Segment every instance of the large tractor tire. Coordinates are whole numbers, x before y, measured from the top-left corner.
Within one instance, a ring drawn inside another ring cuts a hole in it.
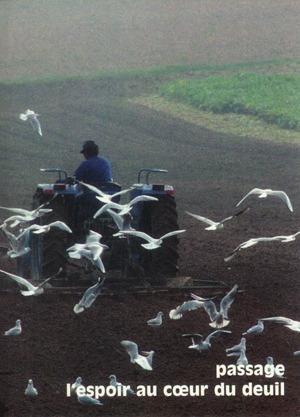
[[[41,279],[46,278],[57,273],[61,267],[65,271],[68,257],[66,249],[72,245],[72,234],[62,230],[57,227],[52,227],[49,232],[41,234],[30,233],[29,242],[30,252],[26,255],[29,262],[24,259],[19,261],[19,271],[23,276],[34,279]],[[50,213],[47,213],[36,220],[36,223],[41,225],[51,223],[58,220],[62,221],[69,225],[70,218],[69,214],[70,206],[64,197],[59,195],[54,198],[45,195],[41,192],[38,189],[33,198],[32,209],[36,208],[42,204],[48,202],[47,208],[53,209]]]
[[[176,203],[173,196],[167,195],[161,195],[158,202],[148,202],[144,204],[141,223],[142,231],[155,238],[158,238],[172,231],[179,229],[178,220],[178,215],[176,209]],[[179,257],[178,252],[179,239],[177,236],[173,236],[164,240],[160,248],[152,250],[148,250],[141,248],[140,264],[143,268],[147,277],[156,278],[165,278],[176,277],[178,270],[178,261]]]

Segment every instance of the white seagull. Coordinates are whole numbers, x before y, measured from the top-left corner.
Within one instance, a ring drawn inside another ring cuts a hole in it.
[[[82,386],[82,379],[81,377],[77,377],[76,381],[74,381],[76,382],[72,384],[71,388],[71,392],[74,392],[74,390],[76,394],[76,389],[80,386]]]
[[[149,326],[153,327],[157,327],[161,325],[162,324],[162,320],[163,312],[158,312],[157,317],[153,319],[148,320],[147,323]]]
[[[204,340],[202,335],[200,334],[185,334],[181,336],[183,337],[187,337],[192,338],[192,345],[188,347],[190,348],[188,349],[194,349],[200,352],[201,352],[210,348],[211,346],[210,339],[213,337],[217,337],[222,335],[225,333],[232,333],[231,331],[221,330],[216,330],[207,336],[205,340]]]
[[[84,257],[90,260],[94,266],[95,266],[99,269],[104,273],[106,272],[105,267],[101,258],[101,255],[105,249],[108,249],[107,245],[95,244],[91,248],[87,249],[81,248],[83,249],[71,250],[70,248],[66,249],[69,251],[69,257],[75,259],[81,259],[81,257]],[[99,254],[99,256],[95,258],[91,250],[97,250]]]
[[[78,182],[92,191],[98,194],[97,199],[106,204],[109,203],[114,202],[111,200],[116,197],[124,194],[130,191],[130,189],[122,190],[111,195],[111,194],[104,193],[103,191],[94,186],[90,184],[85,183],[81,181]]]
[[[236,364],[238,365],[242,365],[246,366],[248,364],[248,360],[246,356],[245,349],[241,349],[240,353],[239,354],[239,358],[237,360]],[[228,353],[227,356],[237,356],[235,351],[231,353]]]
[[[221,301],[220,304],[220,311],[217,311],[215,304],[212,300],[204,301],[203,306],[208,314],[211,321],[210,326],[216,328],[220,328],[224,327],[228,325],[230,321],[228,319],[228,311],[230,307],[233,302],[237,292],[238,286],[237,283]],[[190,294],[194,299],[202,301],[201,297],[194,294]]]
[[[136,197],[127,204],[122,205],[117,203],[111,202],[107,203],[96,212],[93,217],[95,218],[97,217],[109,209],[113,208],[114,209],[120,210],[119,213],[121,215],[128,213],[132,208],[133,205],[141,201],[157,201],[159,200],[155,197],[150,196],[146,195],[143,195]]]
[[[245,242],[244,242],[236,247],[229,255],[224,258],[224,261],[227,262],[231,260],[237,253],[239,250],[247,248],[262,242],[266,242],[279,241],[283,243],[287,243],[295,240],[297,235],[300,234],[300,231],[293,235],[285,236],[264,237],[256,238],[252,238]]]
[[[160,247],[163,242],[163,240],[169,237],[175,236],[182,233],[186,231],[187,230],[176,230],[166,234],[159,238],[153,238],[147,234],[143,232],[137,231],[127,231],[119,232],[113,235],[114,236],[120,236],[124,235],[135,236],[143,239],[148,241],[150,243],[145,243],[140,245],[148,250],[152,250]]]
[[[263,318],[259,320],[266,321],[272,321],[276,323],[280,323],[283,324],[285,324],[283,325],[291,330],[298,332],[300,332],[300,322],[284,317],[283,317],[279,316],[281,317],[277,317]]]
[[[205,299],[199,296],[197,300],[192,300],[184,302],[182,305],[178,306],[174,309],[172,309],[169,313],[169,317],[174,320],[180,319],[186,311],[190,311],[195,310],[199,308],[204,307],[204,301],[207,301],[211,299]]]
[[[132,231],[136,230],[132,228],[131,225],[132,218],[133,218],[130,212],[126,213],[123,215],[122,216],[110,209],[107,209],[107,212],[110,214],[117,226],[120,231]]]
[[[224,228],[224,223],[244,213],[250,209],[250,207],[248,207],[243,210],[242,210],[235,214],[226,218],[219,222],[215,222],[209,219],[186,211],[186,213],[200,221],[201,221],[209,225],[209,226],[204,229],[207,230],[220,230]]]
[[[278,378],[285,378],[284,376],[280,375],[276,372],[276,367],[274,366],[274,362],[273,357],[270,356],[266,358],[267,364],[268,365],[274,369],[274,376]]]
[[[50,277],[45,280],[40,284],[37,286],[35,286],[25,279],[19,276],[12,274],[0,269],[0,273],[1,272],[7,275],[15,281],[22,285],[27,287],[28,291],[22,290],[20,290],[20,293],[25,296],[29,296],[33,295],[37,296],[43,293],[44,292],[44,288],[43,288],[48,281],[56,275],[57,275],[61,272],[62,268],[60,268],[58,272],[53,276]]]
[[[35,234],[40,234],[49,232],[52,227],[56,227],[69,233],[72,233],[72,231],[64,222],[60,221],[56,221],[49,224],[43,225],[41,225],[33,224],[27,228],[18,236],[18,240],[22,238],[25,234],[31,231]]]
[[[19,117],[20,117],[21,120],[26,121],[29,119],[30,122],[35,132],[36,132],[41,136],[42,136],[42,132],[40,123],[36,117],[40,115],[29,109],[28,108],[25,114],[21,113]]]
[[[33,381],[34,380],[30,379],[29,378],[28,385],[25,391],[25,395],[29,397],[36,397],[38,395],[38,391],[37,390],[33,385]]]
[[[260,198],[265,198],[268,196],[275,196],[280,198],[284,202],[291,212],[293,212],[293,208],[290,200],[286,193],[282,191],[278,191],[269,189],[265,189],[255,188],[249,192],[237,205],[238,206],[250,195],[254,194],[258,194],[259,199]]]
[[[4,333],[5,336],[16,336],[20,334],[22,332],[21,321],[19,318],[16,322],[16,323],[15,327],[12,328]]]
[[[105,274],[105,267],[102,261],[101,257],[105,249],[109,249],[108,246],[100,243],[100,239],[103,238],[101,234],[94,231],[90,230],[86,238],[86,243],[82,244],[77,243],[67,249],[70,257],[74,259],[80,259],[82,256],[88,259],[98,268]]]
[[[81,396],[77,394],[77,398],[80,403],[84,405],[103,405],[100,401],[85,394]]]
[[[115,375],[110,375],[109,377],[110,381],[110,385],[115,387],[116,388],[121,387],[123,396],[124,395],[131,394],[135,394],[135,392],[129,387],[131,386],[125,386],[119,382],[117,382],[116,377]]]
[[[44,203],[37,208],[31,211],[19,208],[9,208],[0,206],[0,209],[8,210],[18,214],[14,216],[9,217],[3,222],[6,223],[10,221],[14,221],[14,223],[10,226],[13,227],[20,223],[29,222],[44,215],[44,214],[48,213],[52,211],[52,209],[48,209],[44,208],[48,203]]]
[[[7,248],[8,250],[6,254],[6,256],[13,258],[19,257],[24,255],[30,251],[31,250],[28,246],[28,242],[27,240],[29,235],[29,231],[28,233],[24,233],[22,238],[20,234],[18,237],[16,236],[12,233],[6,230],[6,223],[4,223],[0,228],[3,232],[9,241],[9,243],[11,247],[11,249]]]
[[[247,331],[242,334],[244,335],[248,334],[252,334],[256,335],[262,333],[264,329],[264,325],[262,320],[258,320],[258,324],[253,326],[247,330]]]
[[[96,300],[97,297],[101,292],[103,284],[106,278],[104,277],[102,280],[99,278],[97,283],[91,287],[87,289],[79,303],[75,305],[73,311],[77,314],[78,314],[91,307],[92,303]]]
[[[226,350],[226,354],[232,353],[236,353],[236,356],[239,356],[240,353],[243,348],[246,352],[246,338],[242,338],[239,344],[235,345],[231,348],[227,348]]]
[[[152,361],[154,353],[154,351],[146,352],[142,352],[147,355],[146,357],[139,354],[138,351],[138,345],[135,343],[130,341],[124,340],[120,342],[123,347],[129,355],[130,357],[131,363],[136,363],[144,369],[147,370],[152,371]]]

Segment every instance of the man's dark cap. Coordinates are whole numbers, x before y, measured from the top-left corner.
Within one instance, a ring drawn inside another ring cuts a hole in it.
[[[79,152],[82,153],[87,152],[89,153],[94,151],[98,151],[98,147],[95,143],[95,142],[91,140],[88,140],[83,143],[83,149]]]

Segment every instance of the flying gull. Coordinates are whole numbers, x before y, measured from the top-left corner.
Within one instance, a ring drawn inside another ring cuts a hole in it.
[[[68,233],[72,233],[72,231],[64,222],[60,221],[56,221],[49,224],[43,225],[33,224],[31,225],[27,228],[19,235],[18,240],[22,238],[25,234],[31,231],[35,234],[40,234],[49,232],[52,227],[56,227],[64,231],[67,231]]]
[[[285,192],[281,191],[276,191],[269,189],[265,189],[255,188],[249,192],[237,205],[238,206],[250,195],[254,194],[258,194],[259,199],[260,198],[265,198],[268,196],[275,196],[280,198],[284,202],[291,212],[293,212],[293,208],[289,198]]]
[[[182,305],[178,306],[174,309],[172,309],[169,313],[169,317],[172,319],[176,320],[182,318],[184,312],[195,310],[199,308],[204,307],[204,301],[207,301],[211,299],[205,299],[199,296],[197,300],[192,300],[184,302]]]
[[[90,308],[92,304],[101,292],[103,285],[104,282],[106,278],[104,277],[102,280],[99,278],[97,283],[91,287],[87,289],[79,303],[75,305],[73,311],[77,314],[82,312],[86,309]]]
[[[13,234],[6,229],[6,223],[4,223],[0,228],[3,232],[9,241],[9,242],[11,249],[7,248],[6,256],[13,258],[19,257],[24,255],[30,251],[31,250],[28,246],[28,241],[29,231],[28,233],[24,233],[23,236],[19,235],[18,237]]]
[[[48,213],[52,211],[52,209],[48,209],[44,208],[48,203],[44,203],[37,208],[31,211],[19,208],[9,208],[0,206],[0,209],[8,210],[18,214],[14,216],[9,217],[3,222],[6,223],[10,221],[14,221],[14,223],[10,225],[12,226],[10,227],[14,227],[20,223],[29,222],[44,215],[44,214]]]
[[[131,363],[136,363],[144,369],[147,370],[152,371],[152,362],[154,351],[146,352],[142,352],[148,356],[143,356],[138,353],[138,345],[135,343],[130,341],[124,340],[120,342],[123,347],[129,355],[130,357]]]
[[[5,336],[16,336],[20,334],[22,332],[21,321],[19,318],[16,322],[16,323],[15,327],[12,328],[4,333]]]
[[[125,215],[120,215],[114,211],[110,209],[107,209],[107,212],[110,214],[117,226],[120,231],[131,231],[136,230],[131,227],[131,222],[133,218],[130,212],[123,214]]]
[[[291,330],[298,332],[300,332],[300,322],[285,317],[281,317],[275,317],[263,318],[259,320],[266,321],[274,321],[272,322],[278,323],[285,324],[283,325]]]
[[[130,189],[122,190],[115,193],[111,195],[103,192],[103,191],[94,186],[90,184],[85,183],[81,181],[77,181],[81,184],[97,194],[98,194],[97,198],[102,202],[106,204],[109,203],[114,202],[111,200],[116,197],[124,194],[130,191]]]
[[[1,272],[7,275],[15,281],[22,285],[27,287],[27,291],[23,290],[20,290],[20,293],[25,296],[29,296],[34,295],[36,296],[41,294],[44,292],[44,288],[43,288],[48,281],[52,278],[57,275],[61,272],[62,268],[60,268],[58,272],[54,275],[50,277],[45,280],[40,284],[37,286],[35,286],[25,279],[19,276],[12,274],[0,269],[0,273]]]
[[[244,213],[250,209],[250,207],[248,207],[243,210],[242,210],[235,214],[226,218],[219,222],[215,222],[209,219],[186,211],[186,213],[200,221],[201,221],[209,225],[209,226],[204,229],[207,230],[219,230],[223,229],[224,225],[225,222],[230,220]]]
[[[151,250],[152,250],[160,247],[163,242],[163,240],[169,237],[175,236],[182,233],[186,231],[187,230],[176,230],[166,234],[159,238],[153,238],[147,234],[143,232],[137,231],[125,231],[116,233],[112,236],[120,236],[124,235],[135,236],[143,239],[148,241],[150,243],[145,243],[140,245],[146,249]]]
[[[247,241],[244,242],[236,247],[229,255],[224,258],[225,262],[229,261],[236,255],[239,250],[244,249],[262,242],[266,242],[279,241],[282,243],[287,243],[295,240],[299,233],[300,235],[300,231],[296,233],[295,234],[286,236],[282,235],[272,237],[268,237],[252,238]]]
[[[100,243],[100,239],[103,238],[101,234],[91,230],[90,231],[86,238],[86,242],[82,244],[78,243],[72,246],[67,249],[70,257],[74,259],[80,259],[82,256],[88,259],[98,268],[105,274],[105,267],[102,261],[101,257],[105,249],[109,249],[108,246]]]
[[[216,305],[212,300],[204,301],[203,306],[208,314],[211,321],[210,326],[216,328],[220,328],[224,327],[228,325],[230,321],[228,319],[228,311],[230,307],[233,302],[237,292],[238,286],[237,283],[221,301],[220,304],[220,311],[217,311]],[[195,294],[191,294],[192,297],[197,300],[202,301],[201,297],[199,297]]]
[[[157,201],[159,200],[155,197],[150,196],[146,195],[143,195],[136,197],[127,204],[122,205],[117,203],[111,202],[108,203],[103,206],[95,213],[93,217],[96,218],[109,209],[115,209],[119,210],[119,214],[122,215],[127,213],[131,210],[133,205],[139,202],[144,201]]]
[[[28,118],[35,132],[36,132],[41,136],[42,136],[42,132],[40,123],[36,117],[40,115],[29,109],[28,108],[25,114],[21,113],[20,115],[20,119],[27,122]]]
[[[207,336],[205,340],[204,340],[202,335],[200,334],[185,334],[181,336],[184,337],[188,337],[192,339],[192,345],[188,347],[190,348],[188,349],[195,349],[200,352],[201,352],[210,348],[211,346],[210,339],[213,337],[217,337],[222,335],[225,333],[232,333],[231,331],[221,330],[216,330]]]

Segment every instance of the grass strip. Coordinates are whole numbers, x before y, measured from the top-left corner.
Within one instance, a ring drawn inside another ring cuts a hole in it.
[[[300,130],[300,76],[296,74],[281,74],[271,73],[267,74],[248,72],[241,72],[223,76],[215,76],[211,75],[200,79],[178,79],[168,84],[161,86],[160,93],[165,99],[178,101],[202,110],[206,110],[221,114],[230,113],[245,114],[257,117],[269,123],[277,124],[281,128]]]

